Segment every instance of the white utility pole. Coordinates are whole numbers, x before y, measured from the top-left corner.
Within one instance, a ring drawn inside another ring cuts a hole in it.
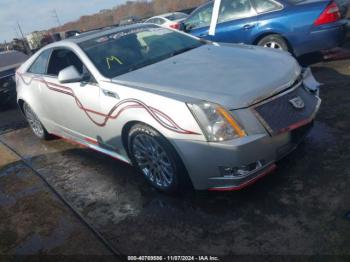
[[[209,35],[214,36],[215,34],[217,24],[219,13],[221,2],[221,0],[215,0],[213,10],[211,22],[209,30]]]

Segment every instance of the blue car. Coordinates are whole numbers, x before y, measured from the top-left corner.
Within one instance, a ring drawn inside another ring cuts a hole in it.
[[[251,44],[288,51],[297,56],[326,49],[330,49],[341,45],[345,38],[346,22],[343,18],[335,1],[327,0],[222,0],[220,7],[215,36],[208,35],[213,9],[214,1],[211,1],[197,8],[184,22],[182,26],[183,30],[199,37],[216,42],[239,43]]]

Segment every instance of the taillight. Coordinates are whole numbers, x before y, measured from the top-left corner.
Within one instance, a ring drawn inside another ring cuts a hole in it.
[[[331,2],[321,14],[318,18],[314,23],[314,25],[318,26],[319,25],[326,24],[338,21],[340,18],[341,20],[341,14],[339,9],[336,3],[335,2]]]
[[[178,23],[174,24],[172,24],[168,27],[175,29],[178,29],[176,30],[180,29],[180,24]]]

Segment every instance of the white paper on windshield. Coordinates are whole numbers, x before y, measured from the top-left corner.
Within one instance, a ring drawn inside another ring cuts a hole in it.
[[[221,0],[215,0],[213,10],[211,22],[209,30],[209,35],[214,36],[216,31],[216,29],[219,13],[221,2]]]

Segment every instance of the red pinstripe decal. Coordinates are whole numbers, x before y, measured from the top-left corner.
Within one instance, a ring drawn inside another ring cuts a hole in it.
[[[129,165],[131,165],[132,164],[120,158],[116,157],[113,156],[102,151],[100,151],[94,148],[88,146],[79,142],[62,136],[56,134],[52,134],[55,136],[62,139],[67,142],[72,144],[77,145],[84,148],[88,148],[95,151],[106,155],[112,158],[120,161]],[[88,142],[92,142],[93,140],[89,141],[91,140],[88,138],[84,139]]]
[[[147,105],[141,101],[136,99],[126,99],[119,102],[106,114],[89,109],[83,106],[83,105],[74,92],[71,88],[46,81],[42,78],[35,76],[27,76],[31,79],[26,82],[26,81],[21,73],[17,73],[21,78],[24,84],[28,86],[33,82],[31,81],[37,81],[43,83],[49,89],[53,91],[68,95],[74,98],[77,105],[79,109],[83,110],[88,118],[97,126],[104,127],[107,123],[109,119],[117,119],[120,115],[120,114],[128,109],[137,108],[142,108],[156,120],[160,124],[165,128],[174,132],[182,134],[188,134],[199,135],[198,133],[183,129],[177,124],[167,115],[163,112],[157,109]],[[104,117],[104,120],[101,122],[95,121],[89,113],[97,115]],[[115,116],[113,114],[116,112]]]
[[[94,139],[86,137],[85,136],[84,140],[89,143],[93,144],[98,145],[98,141]]]
[[[289,126],[285,128],[283,128],[276,133],[279,134],[285,132],[291,131],[300,127],[308,124],[312,122],[313,120],[312,118],[309,118],[302,120]]]

